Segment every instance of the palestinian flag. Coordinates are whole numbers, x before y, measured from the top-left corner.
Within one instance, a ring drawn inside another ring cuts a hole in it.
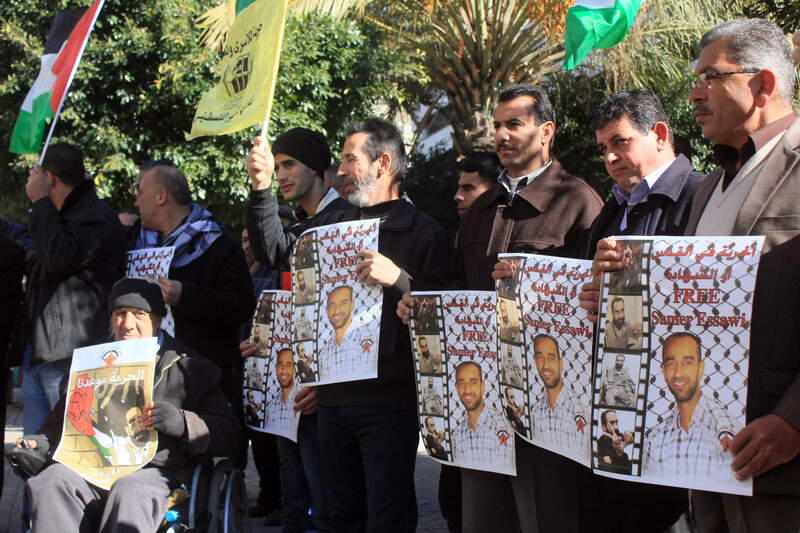
[[[592,49],[599,49],[612,47],[624,39],[637,12],[641,0],[575,0],[574,4],[568,11],[565,28],[565,58],[563,66],[564,70],[572,69],[580,63]]]
[[[38,153],[41,147],[46,119],[52,119],[54,124],[91,32],[104,0],[96,0],[88,9],[79,9],[62,12],[56,15],[45,45],[39,74],[23,103],[19,116],[14,128],[10,144],[10,151],[17,154]]]

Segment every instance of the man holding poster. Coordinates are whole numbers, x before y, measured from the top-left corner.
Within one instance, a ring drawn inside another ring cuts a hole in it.
[[[356,263],[352,273],[360,283],[383,286],[383,310],[379,335],[377,379],[343,382],[318,387],[320,436],[324,482],[335,530],[414,531],[418,522],[413,474],[419,438],[414,369],[408,330],[393,312],[402,294],[407,291],[441,288],[449,282],[449,253],[445,234],[434,220],[417,211],[411,203],[400,199],[398,186],[405,176],[406,158],[402,135],[394,126],[380,119],[369,118],[349,125],[339,172],[350,200],[358,208],[316,215],[309,225],[302,224],[291,232],[284,232],[277,214],[277,202],[268,191],[275,163],[259,138],[246,162],[253,189],[247,208],[247,223],[255,256],[267,266],[287,268],[296,237],[307,228],[347,221],[380,218],[378,251],[362,250],[353,256]]]
[[[222,371],[159,329],[166,309],[159,285],[143,278],[124,278],[113,286],[108,304],[114,336],[117,341],[156,337],[159,341],[153,401],[145,405],[141,418],[131,426],[137,431],[158,432],[159,445],[154,457],[144,468],[119,478],[108,491],[99,491],[76,472],[61,463],[53,463],[27,482],[27,496],[31,511],[33,529],[37,531],[80,531],[87,522],[104,531],[120,531],[126,528],[138,531],[155,531],[163,519],[170,491],[178,482],[189,484],[197,456],[227,456],[236,453],[242,435],[240,427],[233,415],[221,388]],[[63,395],[60,402],[47,418],[38,435],[27,435],[17,441],[17,445],[38,448],[45,454],[60,442],[67,396]]]
[[[714,151],[722,165],[704,180],[694,196],[686,235],[766,235],[754,292],[747,382],[747,426],[732,438],[731,451],[735,456],[730,466],[739,481],[753,479],[753,498],[696,490],[691,493],[698,532],[717,531],[742,525],[753,531],[797,530],[800,526],[800,383],[797,364],[798,340],[795,308],[800,300],[800,277],[793,274],[800,268],[800,214],[796,199],[800,181],[797,163],[800,141],[800,123],[791,105],[797,81],[790,47],[780,27],[762,19],[739,19],[718,24],[705,33],[700,42],[700,56],[695,67],[696,79],[689,98],[695,105],[695,115],[705,137],[719,144]],[[594,268],[598,271],[620,270],[623,264],[620,244],[610,238],[599,246]]]

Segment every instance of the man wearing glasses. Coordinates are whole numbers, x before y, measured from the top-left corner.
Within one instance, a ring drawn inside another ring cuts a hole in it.
[[[797,531],[800,526],[800,365],[797,355],[800,351],[795,318],[800,295],[800,203],[800,122],[791,105],[796,88],[796,74],[789,44],[783,32],[773,23],[758,19],[740,19],[717,24],[702,37],[690,99],[695,105],[695,116],[704,136],[718,144],[713,151],[721,165],[697,187],[686,235],[765,235],[765,239],[753,301],[747,399],[747,425],[734,436],[731,444],[732,460],[730,466],[738,480],[753,477],[753,498],[693,490],[692,499],[698,531]],[[596,269],[615,270],[622,267],[621,247],[608,239],[605,252],[595,256]]]

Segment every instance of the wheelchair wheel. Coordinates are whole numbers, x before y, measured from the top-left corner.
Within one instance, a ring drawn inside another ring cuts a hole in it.
[[[231,461],[227,459],[223,459],[217,463],[212,476],[209,490],[208,503],[208,510],[210,514],[210,522],[208,528],[208,533],[223,533],[225,525],[225,503],[228,484],[235,470]]]
[[[249,533],[250,529],[249,510],[249,505],[244,478],[244,473],[236,469],[228,479],[225,496],[224,509],[223,517],[224,521],[223,533]]]
[[[203,532],[207,531],[209,516],[209,495],[211,480],[213,469],[213,462],[209,461],[198,464],[193,472],[192,483],[190,489],[189,517],[189,528],[193,531]]]

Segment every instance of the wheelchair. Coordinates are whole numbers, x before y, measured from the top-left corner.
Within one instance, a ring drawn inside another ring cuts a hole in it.
[[[250,533],[249,505],[243,472],[235,468],[229,459],[220,459],[216,464],[209,458],[199,462],[194,469],[190,486],[176,489],[171,493],[167,516],[155,533]],[[23,531],[30,531],[30,516],[27,511],[28,507],[26,498],[23,498],[24,513],[23,517],[24,525]],[[172,498],[181,489],[189,498]],[[173,520],[167,520],[172,515]]]

